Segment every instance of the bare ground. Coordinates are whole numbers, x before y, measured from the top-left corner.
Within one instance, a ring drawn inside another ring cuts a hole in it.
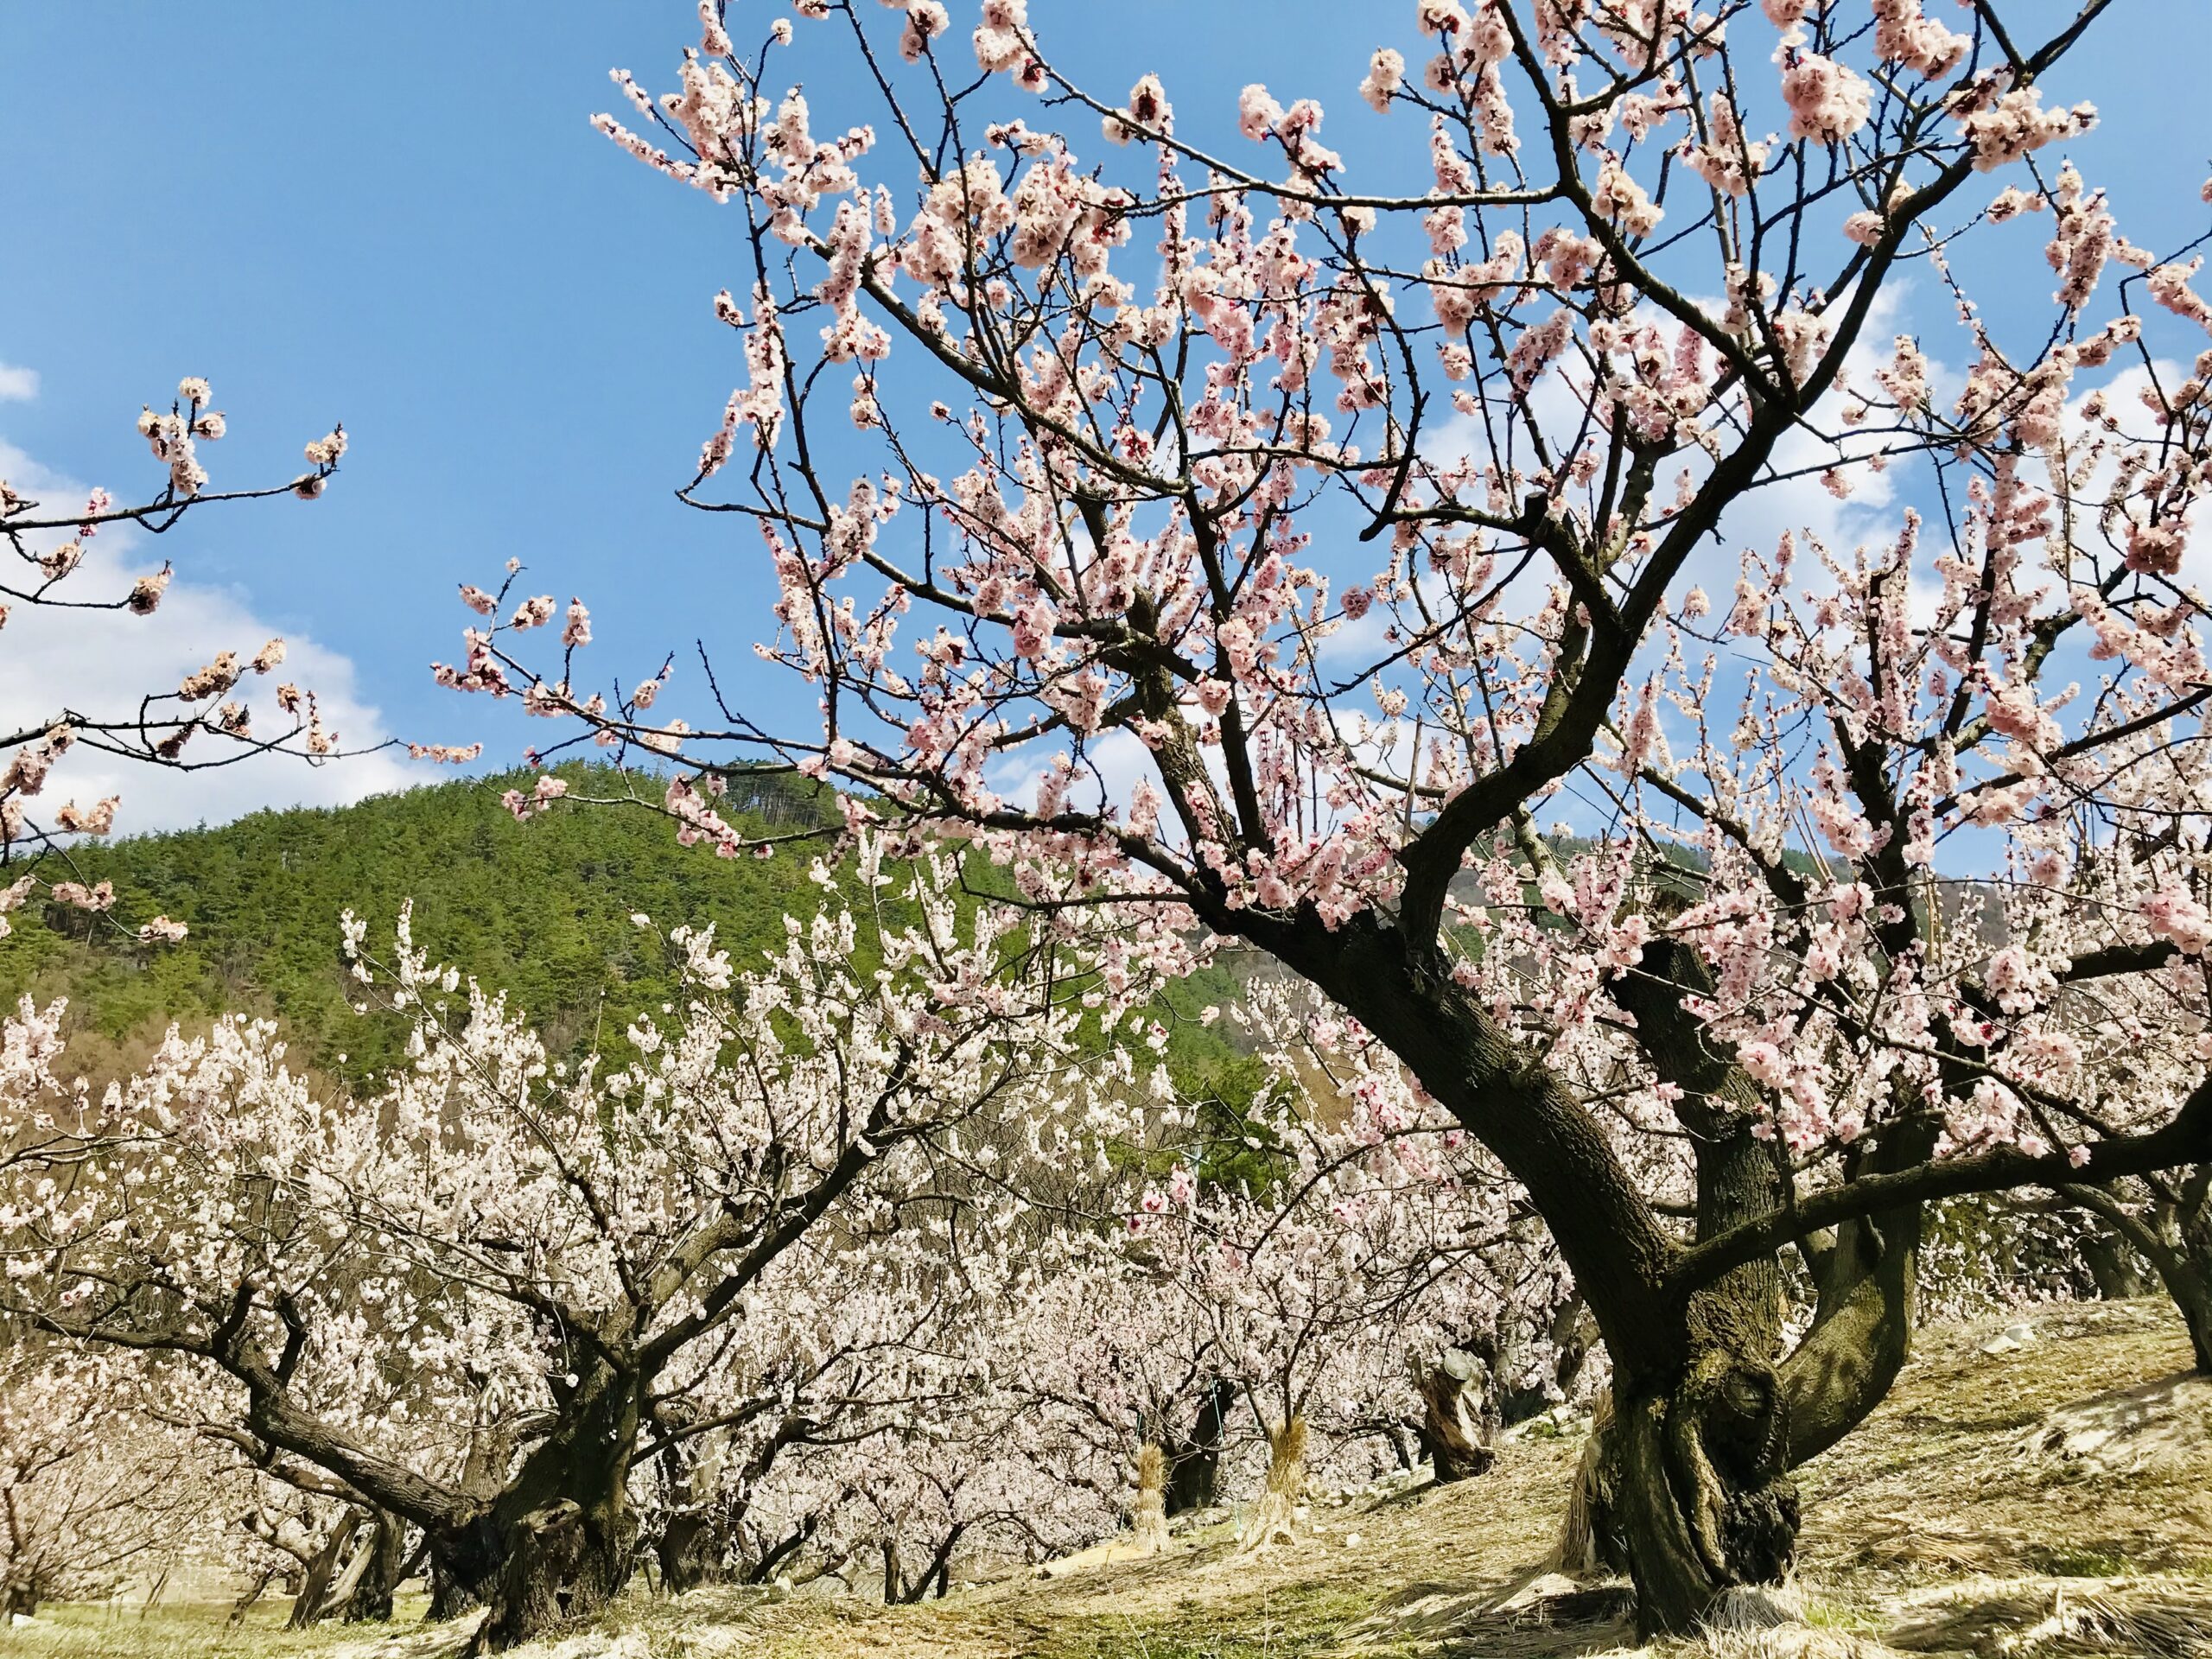
[[[2063,1305],[2024,1314],[2029,1340],[2005,1338],[2012,1318],[1925,1334],[1894,1395],[1867,1425],[1802,1471],[1806,1515],[1800,1585],[1781,1597],[1747,1597],[1735,1630],[1666,1647],[1682,1659],[1861,1659],[1895,1652],[2212,1659],[2212,1382],[2177,1379],[2190,1361],[2181,1327],[2164,1303]],[[525,1652],[533,1659],[1255,1659],[1427,1654],[1518,1659],[1618,1653],[1635,1645],[1621,1590],[1541,1577],[1580,1446],[1574,1438],[1516,1440],[1484,1478],[1316,1509],[1301,1541],[1250,1562],[1235,1559],[1228,1526],[1180,1539],[1168,1556],[1080,1567],[1054,1580],[1014,1577],[918,1608],[709,1591],[669,1601],[636,1594],[605,1620]],[[466,1643],[451,1627],[288,1635],[258,1622],[227,1633],[213,1612],[72,1608],[0,1637],[4,1659],[134,1659],[157,1655],[258,1659],[450,1659]]]

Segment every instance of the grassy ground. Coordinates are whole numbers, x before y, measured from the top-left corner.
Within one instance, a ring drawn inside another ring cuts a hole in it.
[[[1749,1659],[1840,1659],[1893,1651],[2212,1657],[2212,1387],[2158,1391],[2053,1419],[2053,1409],[2173,1375],[2189,1363],[2182,1331],[2164,1304],[2059,1306],[2029,1316],[2035,1339],[1993,1354],[1981,1351],[2006,1321],[1929,1334],[1892,1397],[1869,1423],[1805,1471],[1801,1622],[1788,1630],[1713,1639],[1703,1649]],[[776,1604],[710,1591],[669,1602],[637,1595],[602,1622],[528,1651],[543,1659],[1297,1659],[1312,1655],[1439,1653],[1505,1659],[1610,1653],[1633,1645],[1618,1592],[1538,1582],[1579,1448],[1572,1440],[1516,1441],[1484,1478],[1347,1509],[1317,1508],[1311,1536],[1253,1563],[1231,1560],[1227,1537],[1199,1535],[1164,1559],[1096,1567],[1052,1581],[1013,1579],[913,1609],[804,1598]],[[289,1635],[276,1608],[226,1633],[219,1610],[158,1610],[149,1617],[73,1607],[0,1637],[0,1659],[154,1659],[154,1656],[249,1659],[446,1659],[463,1644],[457,1632],[411,1626]]]

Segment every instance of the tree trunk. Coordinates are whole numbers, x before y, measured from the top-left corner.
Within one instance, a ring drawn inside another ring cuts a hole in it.
[[[277,1569],[274,1567],[268,1567],[262,1569],[252,1583],[234,1599],[226,1624],[230,1627],[235,1627],[243,1622],[248,1611],[257,1604],[277,1575]]]
[[[2082,1256],[2101,1299],[2114,1300],[2133,1300],[2150,1294],[2152,1278],[2138,1254],[2110,1227],[2100,1227],[2087,1233],[2081,1241]]]
[[[2167,1218],[2174,1236],[2155,1239],[2156,1249],[2142,1249],[2182,1317],[2190,1340],[2196,1371],[2212,1376],[2212,1215],[2202,1215],[2178,1222]],[[2199,1225],[2191,1228],[2188,1220],[2196,1220]]]
[[[480,1597],[471,1588],[469,1583],[455,1574],[434,1553],[428,1569],[430,1586],[429,1602],[424,1615],[426,1623],[444,1623],[459,1618],[480,1604]]]
[[[1159,1553],[1168,1546],[1166,1501],[1167,1460],[1165,1452],[1156,1445],[1147,1444],[1140,1448],[1136,1459],[1137,1491],[1132,1514],[1131,1543],[1138,1554],[1147,1555]]]
[[[435,1535],[430,1547],[432,1598],[429,1619],[450,1619],[481,1602],[488,1610],[471,1651],[499,1651],[534,1637],[553,1622],[588,1614],[611,1599],[626,1580],[632,1561],[633,1527],[624,1507],[601,1487],[589,1507],[575,1497],[559,1497],[510,1522],[491,1510]],[[587,1491],[597,1483],[576,1483]]]
[[[1598,1547],[1636,1580],[1641,1624],[1648,1633],[1687,1631],[1730,1586],[1770,1580],[1786,1572],[1793,1558],[1799,1507],[1791,1484],[1789,1395],[1777,1369],[1784,1304],[1778,1255],[1754,1258],[1687,1296],[1669,1288],[1681,1246],[1570,1084],[1514,1040],[1472,994],[1452,981],[1450,963],[1378,920],[1356,918],[1332,930],[1302,912],[1292,925],[1271,928],[1240,915],[1237,925],[1361,1020],[1522,1185],[1554,1235],[1615,1366],[1612,1427],[1593,1447],[1586,1518]],[[1767,1119],[1764,1098],[1729,1054],[1713,1050],[1688,999],[1710,976],[1694,950],[1662,938],[1646,948],[1642,970],[1611,982],[1656,1071],[1683,1091],[1674,1105],[1696,1163],[1696,1236],[1702,1241],[1776,1214],[1790,1200],[1790,1170],[1777,1143],[1754,1133]],[[1857,1407],[1866,1396],[1847,1390],[1836,1402]]]
[[[2167,1281],[2189,1328],[2197,1372],[2212,1376],[2212,1160],[2187,1171],[2178,1196],[2174,1221],[2177,1243],[2174,1261],[2177,1274]],[[2176,1279],[2187,1281],[2177,1288]]]
[[[1464,1349],[1451,1349],[1437,1363],[1421,1368],[1418,1384],[1424,1408],[1419,1439],[1439,1484],[1484,1474],[1494,1462],[1495,1413],[1490,1399],[1491,1372],[1479,1357]]]
[[[486,1602],[499,1579],[507,1553],[507,1538],[487,1507],[462,1522],[436,1529],[431,1539],[429,1552],[431,1599],[426,1618],[436,1623],[458,1618]]]
[[[589,1510],[572,1498],[563,1498],[529,1514],[510,1529],[507,1554],[497,1581],[486,1599],[488,1611],[474,1641],[477,1650],[499,1652],[535,1637],[559,1622],[588,1614],[610,1601],[627,1578],[631,1545],[620,1512],[606,1503]]]
[[[1283,1424],[1267,1427],[1270,1455],[1265,1490],[1244,1534],[1239,1552],[1249,1556],[1279,1543],[1294,1543],[1296,1512],[1305,1491],[1307,1426],[1303,1418],[1294,1416]]]
[[[1676,1378],[1621,1376],[1595,1420],[1558,1553],[1562,1571],[1587,1572],[1599,1564],[1629,1574],[1637,1586],[1639,1626],[1646,1636],[1692,1630],[1718,1596],[1732,1586],[1778,1581],[1792,1567],[1799,1516],[1798,1495],[1791,1480],[1788,1413],[1783,1380],[1749,1333],[1732,1318],[1728,1293],[1716,1287],[1692,1305],[1696,1337],[1692,1362]]]
[[[346,1510],[321,1548],[306,1563],[299,1591],[295,1594],[286,1626],[294,1630],[307,1629],[328,1614],[331,1587],[346,1549],[361,1522],[358,1511]]]
[[[897,1561],[895,1544],[887,1541],[885,1545],[887,1603],[894,1599],[901,1605],[916,1605],[932,1593],[941,1599],[949,1592],[950,1560],[967,1529],[966,1522],[955,1522],[928,1560],[911,1581],[906,1580]],[[897,1592],[894,1599],[891,1592],[895,1585]]]
[[[0,1625],[16,1617],[35,1618],[41,1602],[41,1592],[37,1583],[30,1576],[10,1574],[0,1586]]]
[[[672,1514],[654,1546],[664,1593],[678,1594],[702,1586],[717,1575],[718,1541],[711,1520],[704,1511],[695,1507]]]
[[[564,1499],[528,1515],[513,1529],[501,1573],[487,1599],[487,1612],[475,1638],[477,1649],[499,1652],[527,1640],[561,1621],[574,1603],[573,1586],[586,1569],[587,1541],[584,1510],[572,1499]]]
[[[1188,1437],[1174,1433],[1170,1425],[1170,1437],[1161,1441],[1168,1460],[1168,1480],[1164,1509],[1169,1516],[1213,1505],[1216,1499],[1220,1459],[1228,1416],[1236,1402],[1235,1388],[1226,1378],[1211,1378]]]
[[[1847,1223],[1823,1242],[1808,1241],[1805,1254],[1813,1268],[1817,1294],[1813,1325],[1782,1366],[1792,1468],[1835,1444],[1885,1398],[1908,1357],[1917,1315],[1917,1265],[1925,1219],[1923,1207],[1916,1204]],[[1893,1173],[1932,1156],[1938,1130],[1930,1122],[1911,1118],[1891,1127],[1866,1155],[1874,1173]]]
[[[2193,1262],[2177,1256],[2165,1275],[2169,1293],[2182,1314],[2190,1338],[2196,1370],[2201,1375],[2212,1376],[2212,1263],[2201,1260]]]
[[[817,1510],[803,1519],[798,1526],[741,1573],[741,1581],[750,1584],[767,1583],[783,1565],[812,1538],[820,1523],[822,1511]]]
[[[345,1596],[338,1610],[343,1622],[387,1622],[393,1617],[394,1598],[405,1561],[404,1550],[405,1527],[397,1517],[379,1510],[375,1513],[372,1534],[362,1548],[362,1561],[350,1593]]]
[[[2137,1214],[2113,1194],[2097,1188],[2067,1188],[2062,1195],[2099,1217],[2152,1266],[2189,1332],[2196,1372],[2212,1376],[2212,1162],[2188,1169],[2177,1191],[2154,1194],[2150,1219]]]
[[[626,1487],[639,1431],[639,1378],[595,1369],[555,1432],[532,1451],[495,1501],[442,1551],[448,1570],[489,1609],[474,1644],[478,1650],[499,1651],[536,1637],[554,1621],[588,1615],[613,1598],[626,1581],[634,1559],[635,1523],[629,1511]]]
[[[1544,1334],[1553,1351],[1551,1375],[1559,1398],[1570,1399],[1597,1335],[1595,1324],[1580,1296],[1570,1296],[1554,1310]],[[1471,1350],[1489,1363],[1493,1374],[1490,1389],[1498,1427],[1507,1428],[1545,1414],[1553,1405],[1554,1395],[1541,1386],[1514,1386],[1505,1380],[1521,1370],[1512,1346],[1501,1337],[1487,1342],[1475,1341]]]

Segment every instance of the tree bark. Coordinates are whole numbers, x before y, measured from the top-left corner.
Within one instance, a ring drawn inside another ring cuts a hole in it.
[[[701,1500],[695,1480],[696,1446],[671,1443],[661,1451],[659,1463],[669,1516],[653,1545],[661,1593],[681,1594],[724,1575],[724,1538],[715,1514]]]
[[[632,1563],[633,1529],[624,1507],[601,1492],[591,1506],[564,1496],[499,1527],[494,1545],[472,1538],[459,1551],[448,1545],[448,1569],[466,1595],[486,1603],[488,1611],[474,1644],[478,1651],[499,1651],[534,1638],[556,1622],[588,1615],[612,1599],[627,1580]]]
[[[274,1567],[267,1567],[263,1568],[250,1585],[233,1600],[226,1626],[234,1627],[242,1623],[249,1611],[256,1605],[278,1575],[278,1569]]]
[[[1793,1468],[1833,1446],[1859,1424],[1886,1397],[1909,1356],[1917,1314],[1917,1267],[1925,1221],[1925,1205],[1914,1204],[1845,1223],[1805,1255],[1813,1266],[1817,1294],[1813,1325],[1782,1367]],[[1866,1154],[1866,1167],[1876,1174],[1911,1167],[1933,1154],[1939,1129],[1921,1116],[1894,1123]]]
[[[1236,1401],[1235,1387],[1225,1378],[1211,1378],[1188,1436],[1178,1435],[1170,1425],[1161,1443],[1168,1459],[1169,1473],[1165,1501],[1166,1514],[1169,1516],[1213,1505],[1217,1495],[1220,1459],[1228,1416]]]
[[[820,1524],[822,1511],[817,1510],[805,1516],[795,1529],[742,1571],[741,1577],[743,1583],[756,1584],[768,1582],[783,1565],[795,1555],[813,1537]],[[818,1567],[815,1576],[831,1569]]]
[[[330,1589],[346,1549],[361,1526],[361,1518],[357,1511],[347,1510],[322,1545],[306,1563],[300,1587],[294,1598],[286,1626],[296,1630],[307,1629],[331,1612]]]
[[[348,1623],[389,1621],[393,1616],[395,1594],[405,1561],[404,1548],[406,1529],[398,1518],[379,1510],[375,1514],[372,1535],[364,1546],[362,1564],[353,1587],[338,1610],[342,1621]]]
[[[475,1639],[475,1650],[502,1651],[532,1638],[580,1608],[579,1587],[592,1575],[585,1510],[572,1499],[562,1499],[523,1518],[513,1529],[501,1572],[487,1599],[487,1611]]]
[[[638,1379],[595,1366],[552,1433],[535,1447],[494,1499],[433,1534],[434,1606],[448,1612],[480,1600],[489,1609],[474,1641],[476,1651],[498,1651],[535,1637],[551,1622],[582,1616],[606,1604],[627,1580],[634,1559],[635,1524],[627,1503],[626,1484],[639,1433]]]
[[[1424,1408],[1418,1438],[1440,1484],[1486,1473],[1495,1461],[1494,1436],[1497,1421],[1491,1386],[1493,1374],[1479,1357],[1463,1349],[1452,1349],[1436,1362],[1422,1366],[1417,1382]]]
[[[448,1568],[434,1550],[428,1569],[430,1586],[429,1601],[424,1615],[427,1623],[442,1623],[456,1619],[480,1605],[481,1599],[470,1586],[471,1581],[463,1580]]]
[[[2182,1317],[2190,1339],[2196,1371],[2212,1376],[2212,1162],[2188,1170],[2178,1191],[2154,1198],[2151,1220],[2139,1216],[2111,1192],[2091,1187],[2063,1188],[2061,1195],[2098,1216],[2152,1265]]]
[[[716,1575],[716,1539],[711,1520],[703,1511],[695,1508],[681,1510],[671,1516],[653,1547],[660,1572],[661,1588],[665,1594],[679,1594],[707,1583]]]
[[[2195,1369],[2201,1375],[2212,1376],[2212,1264],[2177,1260],[2165,1275],[2169,1293],[2183,1318],[2191,1343]]]
[[[1640,1387],[1616,1403],[1611,1517],[1599,1535],[1617,1538],[1637,1588],[1639,1626],[1647,1635],[1693,1629],[1719,1594],[1733,1585],[1778,1581],[1792,1567],[1799,1516],[1797,1495],[1787,1475],[1787,1447],[1779,1378],[1719,1343],[1694,1360],[1687,1376],[1670,1390]]]
[[[1793,1560],[1798,1503],[1787,1480],[1784,1395],[1774,1367],[1782,1317],[1779,1264],[1770,1257],[1733,1268],[1710,1286],[1686,1296],[1669,1292],[1669,1276],[1680,1250],[1597,1125],[1561,1080],[1515,1045],[1438,958],[1414,960],[1387,927],[1356,920],[1311,950],[1299,939],[1271,946],[1368,1026],[1528,1190],[1573,1273],[1614,1360],[1616,1421],[1592,1505],[1594,1531],[1637,1581],[1640,1621],[1649,1632],[1687,1630],[1726,1587],[1779,1577]],[[1780,1205],[1782,1177],[1769,1149],[1749,1133],[1755,1099],[1733,1068],[1708,1054],[1687,1021],[1641,1035],[1661,1070],[1685,1076],[1685,1109],[1710,1114],[1712,1135],[1697,1140],[1698,1228],[1707,1236]]]
[[[1631,1376],[1619,1380],[1596,1414],[1557,1553],[1561,1571],[1583,1574],[1601,1567],[1629,1574],[1637,1586],[1639,1625],[1648,1636],[1693,1629],[1715,1598],[1732,1586],[1778,1581],[1791,1568],[1801,1510],[1790,1470],[1787,1406],[1782,1378],[1765,1358],[1764,1308],[1743,1306],[1745,1286],[1715,1287],[1693,1302],[1695,1357],[1676,1380]]]
[[[2141,1259],[2115,1230],[2107,1226],[2094,1229],[2081,1239],[2082,1256],[2101,1299],[2114,1300],[2135,1300],[2151,1293],[2154,1274],[2145,1269]]]
[[[894,1541],[885,1541],[886,1602],[913,1605],[932,1594],[940,1599],[949,1592],[950,1561],[967,1529],[967,1522],[955,1521],[916,1576],[910,1580],[905,1579],[899,1566]]]
[[[1786,1305],[1779,1260],[1771,1254],[1738,1266],[1688,1300],[1678,1333],[1655,1355],[1616,1351],[1611,1421],[1586,1463],[1581,1548],[1629,1573],[1637,1587],[1639,1624],[1647,1634],[1688,1630],[1728,1586],[1781,1579],[1793,1563],[1800,1508],[1789,1470],[1789,1402],[1777,1369]],[[1710,974],[1693,951],[1664,939],[1647,950],[1642,970],[1615,983],[1613,995],[1636,1016],[1638,1040],[1659,1076],[1682,1090],[1673,1109],[1690,1136],[1695,1185],[1694,1236],[1700,1242],[1782,1208],[1789,1195],[1787,1168],[1755,1128],[1764,1119],[1762,1098],[1733,1059],[1708,1047],[1703,1026],[1683,1005],[1687,991],[1711,991]],[[1594,1295],[1592,1308],[1604,1325],[1608,1312]],[[1562,1540],[1563,1559],[1576,1542]]]

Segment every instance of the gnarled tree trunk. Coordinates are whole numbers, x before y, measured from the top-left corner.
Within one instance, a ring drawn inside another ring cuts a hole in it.
[[[1599,1536],[1614,1541],[1637,1588],[1639,1623],[1648,1631],[1688,1630],[1730,1586],[1779,1580],[1793,1566],[1800,1511],[1796,1489],[1789,1478],[1787,1424],[1781,1381],[1774,1370],[1733,1341],[1709,1337],[1700,1344],[1686,1372],[1667,1382],[1638,1378],[1617,1385],[1611,1451],[1611,1498]]]
[[[696,1479],[696,1446],[670,1443],[663,1451],[658,1460],[669,1514],[652,1547],[658,1568],[658,1587],[664,1594],[681,1594],[721,1575],[723,1562],[722,1536],[715,1512],[701,1499]]]
[[[344,1623],[381,1622],[392,1618],[395,1595],[404,1563],[405,1525],[397,1517],[379,1510],[374,1515],[371,1535],[359,1548],[358,1569],[349,1567],[350,1589],[339,1601],[337,1611]]]
[[[2190,1339],[2196,1371],[2212,1376],[2212,1160],[2183,1171],[2178,1186],[2155,1187],[2148,1215],[2139,1214],[2110,1192],[2094,1187],[2067,1188],[2063,1196],[2098,1216],[2151,1264],[2183,1319]]]
[[[2152,1293],[2155,1274],[2117,1231],[2107,1226],[2089,1230],[2081,1240],[2081,1255],[2100,1298],[2112,1300],[2134,1300]]]
[[[1417,1383],[1424,1407],[1419,1434],[1421,1448],[1430,1460],[1436,1482],[1442,1484],[1484,1474],[1495,1461],[1494,1437],[1497,1421],[1491,1392],[1491,1370],[1479,1357],[1465,1349],[1450,1349],[1436,1362],[1421,1368]]]
[[[0,1625],[16,1617],[31,1618],[36,1617],[42,1598],[41,1588],[31,1574],[11,1572],[0,1582]]]
[[[522,1518],[512,1529],[502,1570],[487,1599],[487,1611],[476,1639],[479,1649],[499,1651],[525,1641],[583,1608],[595,1571],[585,1510],[573,1499],[562,1499]]]
[[[499,1651],[535,1637],[553,1623],[589,1613],[613,1598],[626,1582],[633,1564],[636,1526],[627,1503],[626,1484],[639,1428],[637,1379],[598,1370],[588,1379],[575,1408],[565,1414],[555,1433],[534,1448],[495,1499],[433,1534],[434,1599],[443,1578],[448,1602],[481,1601],[488,1610],[474,1643],[477,1650]]]
[[[1800,1506],[1791,1482],[1788,1393],[1777,1368],[1785,1303],[1779,1261],[1768,1256],[1738,1267],[1691,1298],[1669,1344],[1650,1352],[1616,1352],[1611,1423],[1589,1463],[1586,1528],[1596,1553],[1637,1583],[1640,1625],[1649,1633],[1688,1630],[1726,1588],[1779,1580],[1793,1564]],[[1708,983],[1703,963],[1680,944],[1662,941],[1646,953],[1650,975],[1618,984],[1614,995],[1637,1015],[1640,1040],[1660,1075],[1683,1090],[1674,1110],[1690,1133],[1696,1180],[1694,1234],[1700,1241],[1780,1209],[1786,1195],[1787,1169],[1758,1133],[1763,1105],[1747,1077],[1707,1046],[1701,1024],[1686,1014],[1681,988]]]
[[[2191,1343],[2195,1370],[2201,1375],[2212,1376],[2212,1256],[2192,1259],[2181,1258],[2163,1273],[2170,1294],[2184,1320]]]
[[[263,1567],[246,1587],[234,1599],[226,1621],[226,1627],[234,1627],[242,1623],[249,1612],[278,1576],[278,1568],[271,1566]],[[4,1611],[0,1610],[0,1616],[4,1616]]]
[[[671,1514],[653,1546],[659,1568],[660,1587],[664,1593],[679,1594],[705,1584],[718,1576],[718,1539],[711,1518],[703,1510],[694,1507]]]
[[[346,1510],[319,1549],[306,1561],[300,1587],[295,1595],[287,1621],[288,1628],[297,1630],[308,1628],[333,1611],[332,1587],[364,1519],[358,1511]]]
[[[461,1592],[484,1602],[488,1611],[474,1643],[480,1650],[499,1651],[534,1638],[556,1623],[589,1613],[610,1601],[627,1580],[632,1564],[634,1526],[623,1504],[601,1490],[590,1503],[563,1496],[509,1521],[486,1516],[473,1537],[446,1541],[445,1566]]]

